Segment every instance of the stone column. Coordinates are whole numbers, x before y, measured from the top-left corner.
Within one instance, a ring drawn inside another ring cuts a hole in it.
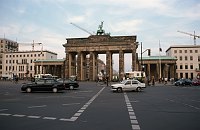
[[[94,52],[90,52],[89,66],[89,80],[93,80],[92,81],[96,80],[96,78],[97,74],[95,73],[96,69],[95,70],[96,62],[96,57],[95,59],[96,55]]]
[[[147,66],[147,74],[150,79],[151,76],[150,69],[151,71],[150,67],[150,63],[148,63]]]
[[[106,54],[106,76],[110,77],[109,78],[110,81],[112,78],[112,55],[110,51],[107,51]]]
[[[87,70],[86,66],[87,68],[86,64],[87,60],[86,62],[86,54],[84,53],[82,53],[82,59],[81,57],[82,61],[82,71],[81,80],[86,80],[86,71],[87,73],[86,69]]]
[[[82,53],[80,52],[78,52],[77,63],[77,80],[81,80],[82,70]]]
[[[175,79],[176,78],[175,75],[176,74],[175,69],[176,71],[175,66],[176,68],[175,64],[171,64],[170,66],[171,70],[170,69],[171,76],[170,77]]]
[[[77,69],[76,66],[77,68],[76,64],[77,66],[76,61],[77,63],[76,58],[76,54],[71,53],[71,75],[77,75],[77,71],[75,70]]]
[[[156,74],[155,79],[158,80],[159,79],[159,75],[160,71],[159,68],[160,66],[158,62],[156,65]]]
[[[119,79],[122,80],[124,76],[124,53],[121,49],[119,52]]]
[[[137,70],[136,63],[136,58],[137,60],[136,55],[137,57],[135,49],[133,49],[132,52],[132,71],[133,71]],[[139,68],[140,68],[140,67],[139,66]]]
[[[69,78],[69,68],[70,70],[69,65],[69,53],[67,51],[66,54],[65,67],[64,66],[65,70],[65,78]]]

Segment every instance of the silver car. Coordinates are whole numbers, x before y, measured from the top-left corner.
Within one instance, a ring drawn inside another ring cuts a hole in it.
[[[142,90],[144,88],[146,88],[145,83],[142,83],[137,80],[133,79],[127,79],[129,80],[124,80],[121,82],[116,84],[112,84],[111,86],[111,90],[115,92],[115,91],[119,92],[128,91],[138,91],[138,92]]]

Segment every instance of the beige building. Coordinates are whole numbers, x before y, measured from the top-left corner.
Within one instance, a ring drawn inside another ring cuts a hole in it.
[[[41,70],[39,71],[42,75],[43,67],[43,62],[41,62],[41,66],[38,66],[41,68],[35,68],[34,61],[41,60],[53,59],[57,59],[57,54],[53,52],[45,50],[43,51],[21,51],[9,52],[5,52],[3,53],[2,64],[2,77],[12,78],[15,74],[16,75],[20,78],[33,77],[35,74],[35,70]]]
[[[200,45],[173,45],[175,46],[170,46],[166,51],[167,56],[173,57],[177,58],[176,65],[176,77],[179,78],[192,78],[190,79],[196,78],[197,75],[200,71]]]
[[[3,38],[0,38],[0,77],[2,77],[3,65],[3,56],[4,52],[11,52],[18,51],[18,48],[19,46],[17,42],[7,39]]]

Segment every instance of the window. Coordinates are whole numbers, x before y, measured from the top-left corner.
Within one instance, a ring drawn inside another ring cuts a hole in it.
[[[190,54],[191,53],[194,51],[190,50]]]
[[[185,78],[188,79],[188,73],[185,73]]]
[[[183,67],[184,66],[180,65],[180,69],[183,69]]]
[[[174,50],[174,53],[177,53],[177,50]]]
[[[131,84],[131,81],[127,81],[126,84],[127,85]]]
[[[190,65],[190,69],[193,69],[193,65]]]
[[[182,61],[182,56],[180,56],[180,61]]]
[[[179,53],[182,53],[182,50],[179,50]]]
[[[44,80],[39,80],[38,79],[37,84],[44,84]]]
[[[198,56],[198,61],[200,61],[200,56]]]
[[[185,69],[188,69],[188,65],[185,65]]]
[[[186,53],[187,53],[187,50],[183,51]]]
[[[187,61],[187,56],[185,56],[185,60]]]
[[[195,50],[195,53],[198,53],[198,50]]]
[[[193,56],[190,56],[190,60],[192,61],[193,60]]]

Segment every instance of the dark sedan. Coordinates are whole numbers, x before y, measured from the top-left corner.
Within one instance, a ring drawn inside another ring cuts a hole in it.
[[[57,81],[64,84],[65,88],[70,89],[71,89],[71,90],[79,87],[79,85],[77,81],[69,79],[58,79]]]
[[[192,84],[195,86],[200,86],[200,79],[196,79],[192,81]]]
[[[38,80],[34,82],[28,83],[23,84],[21,88],[21,91],[25,91],[29,93],[33,91],[53,91],[55,93],[61,90],[65,90],[65,88],[64,84],[59,82],[54,79],[38,79]]]
[[[181,86],[190,85],[191,86],[192,85],[192,81],[189,79],[179,79],[179,80],[175,82],[175,86]]]

